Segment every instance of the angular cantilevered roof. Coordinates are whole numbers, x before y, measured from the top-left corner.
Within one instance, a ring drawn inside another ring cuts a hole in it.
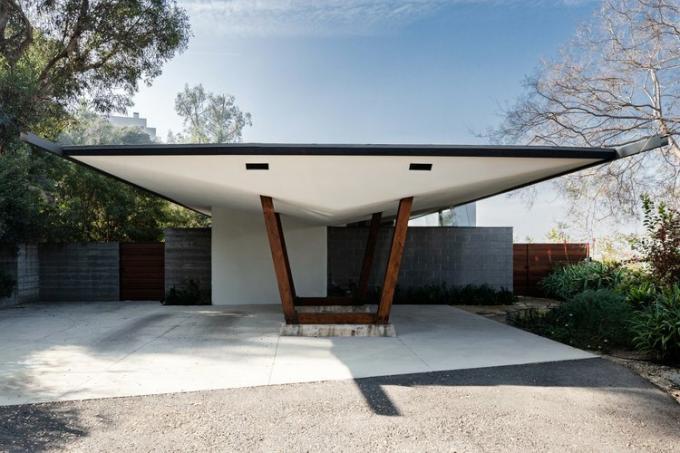
[[[60,146],[40,139],[30,134],[23,134],[27,142],[140,187],[208,215],[214,207],[220,207],[261,212],[260,195],[273,197],[279,213],[328,225],[341,224],[367,219],[373,212],[383,212],[387,218],[396,214],[398,199],[414,196],[413,214],[425,213],[478,200],[664,145],[665,138],[655,137],[620,148],[594,148],[522,146],[396,145],[288,144],[168,144],[109,146]]]

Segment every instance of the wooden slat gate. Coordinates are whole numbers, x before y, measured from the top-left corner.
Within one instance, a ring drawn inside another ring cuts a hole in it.
[[[119,273],[120,277],[120,300],[160,300],[164,298],[164,243],[120,243],[119,255],[120,265]]]
[[[513,244],[513,284],[515,294],[531,296],[543,296],[540,286],[540,281],[550,273],[555,268],[562,265],[576,263],[590,257],[589,243],[565,243],[561,244],[546,243],[542,244]]]

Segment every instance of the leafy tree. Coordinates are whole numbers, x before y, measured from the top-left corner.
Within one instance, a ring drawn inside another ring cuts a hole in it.
[[[188,222],[190,217],[156,198],[42,152],[34,152],[18,141],[18,132],[28,130],[51,139],[68,129],[64,139],[73,143],[147,143],[149,137],[137,130],[117,131],[90,111],[87,118],[73,118],[81,99],[86,98],[98,113],[124,109],[141,81],[148,83],[159,74],[164,63],[186,47],[190,33],[187,13],[170,0],[0,0],[0,241],[140,239],[157,238],[164,223],[173,221],[177,212]]]
[[[546,235],[546,239],[550,242],[555,243],[564,243],[568,242],[572,240],[568,232],[569,228],[569,225],[563,222],[557,222],[556,226],[551,228]]]
[[[54,208],[48,211],[50,228],[47,239],[63,241],[151,241],[160,239],[164,228],[168,226],[204,226],[207,221],[206,217],[170,203],[156,196],[81,166],[61,161],[58,182],[51,193]],[[105,119],[88,109],[86,105],[81,105],[71,126],[59,137],[62,143],[79,145],[118,144],[126,145],[151,143],[150,137],[139,128],[116,128]]]
[[[185,11],[169,0],[0,0],[0,99],[4,120],[0,138],[3,149],[16,140],[18,130],[28,129],[53,138],[63,127],[70,107],[83,97],[88,97],[97,111],[121,110],[130,105],[130,97],[137,89],[140,80],[148,82],[160,74],[162,65],[187,45],[189,33],[188,18]]]
[[[587,170],[558,181],[562,192],[571,200],[573,210],[579,218],[600,219],[607,217],[620,220],[635,215],[640,194],[645,192],[676,206],[679,202],[680,149],[677,142],[680,129],[680,33],[680,2],[676,0],[605,0],[594,20],[582,27],[575,38],[561,51],[557,59],[542,62],[536,75],[526,80],[526,94],[506,113],[504,123],[490,135],[499,141],[556,145],[615,146],[657,134],[669,135],[670,146]]]
[[[669,285],[680,284],[680,212],[661,203],[655,205],[648,196],[642,196],[644,216],[643,223],[646,229],[647,235],[635,243],[636,248],[642,253],[643,260],[651,267],[655,279],[664,284]]]
[[[194,87],[185,86],[184,90],[176,95],[175,106],[177,114],[184,120],[184,133],[175,135],[169,132],[168,142],[217,143],[239,142],[242,138],[243,127],[252,125],[251,114],[242,112],[236,104],[234,96],[222,94],[207,93],[201,84]]]
[[[45,174],[44,167],[40,165],[26,153],[10,153],[0,157],[0,242],[23,242],[42,237],[44,233],[44,207],[47,203],[46,190],[51,185]]]

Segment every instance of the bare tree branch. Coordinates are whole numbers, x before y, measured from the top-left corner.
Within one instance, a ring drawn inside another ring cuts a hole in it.
[[[559,58],[542,62],[536,76],[526,81],[526,95],[506,112],[504,122],[489,135],[496,141],[559,145],[618,146],[656,134],[669,135],[669,147],[617,162],[561,180],[558,188],[571,200],[573,209],[592,219],[593,214],[611,216],[620,220],[635,214],[640,194],[645,193],[661,198],[675,206],[679,205],[678,179],[680,172],[680,150],[677,137],[680,132],[680,0],[605,0],[594,20],[580,28],[575,38],[561,50]]]

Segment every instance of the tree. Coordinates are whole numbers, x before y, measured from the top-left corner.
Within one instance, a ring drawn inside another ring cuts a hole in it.
[[[34,152],[18,140],[19,132],[29,130],[52,140],[69,127],[73,142],[86,143],[97,137],[99,141],[121,142],[149,140],[137,131],[127,131],[137,136],[120,136],[100,119],[93,125],[73,116],[83,98],[88,99],[97,113],[124,109],[141,81],[149,82],[160,73],[163,64],[186,47],[190,33],[187,14],[171,0],[0,0],[0,240],[18,242],[22,241],[145,238],[156,235],[160,224],[168,219],[168,204],[159,204],[157,198],[135,192],[99,175],[42,152]],[[86,135],[78,136],[78,127]],[[97,116],[90,111],[91,120]]]
[[[31,159],[31,156],[25,153],[12,153],[0,157],[0,242],[24,242],[33,240],[44,235],[43,223],[44,215],[43,207],[47,204],[46,191],[50,185],[45,175],[44,168]]]
[[[680,149],[677,144],[680,126],[680,2],[676,0],[605,0],[593,21],[582,27],[575,38],[562,50],[556,60],[542,62],[536,75],[526,80],[526,93],[505,115],[503,124],[491,134],[497,141],[555,145],[617,146],[657,134],[669,135],[670,142],[668,147],[593,168],[559,180],[558,186],[571,202],[572,212],[593,222],[608,217],[619,220],[635,216],[640,195],[643,191],[676,207],[679,202]]]
[[[27,129],[51,137],[58,135],[68,117],[69,109],[83,97],[88,97],[97,111],[123,110],[130,105],[130,97],[137,89],[140,80],[148,82],[160,74],[162,65],[188,44],[189,22],[185,11],[169,0],[0,0],[0,105],[2,109],[0,137],[1,151],[16,142],[18,131]]]
[[[642,198],[644,217],[643,223],[646,230],[646,235],[634,243],[635,248],[642,253],[643,259],[650,267],[655,278],[663,284],[670,286],[680,284],[680,211],[666,206],[663,202],[656,204],[645,194]]]
[[[569,228],[569,225],[563,222],[558,222],[555,226],[550,229],[546,235],[546,239],[550,242],[555,243],[566,243],[572,240],[568,232]]]
[[[164,227],[173,226],[205,226],[208,222],[206,217],[170,203],[161,198],[81,166],[59,160],[55,163],[60,169],[55,177],[57,182],[50,194],[53,208],[47,211],[49,227],[46,238],[53,241],[152,241],[161,239]],[[81,104],[70,127],[60,137],[61,143],[77,145],[118,144],[127,145],[152,143],[150,137],[137,127],[115,127],[108,121],[95,113],[85,104]]]
[[[172,142],[209,143],[220,143],[239,142],[242,138],[243,127],[252,125],[251,114],[242,112],[236,104],[234,96],[222,94],[217,95],[205,91],[204,87],[200,84],[194,87],[185,86],[184,90],[176,95],[175,108],[178,115],[184,120],[184,134],[173,135],[171,131],[168,135],[168,141]]]

